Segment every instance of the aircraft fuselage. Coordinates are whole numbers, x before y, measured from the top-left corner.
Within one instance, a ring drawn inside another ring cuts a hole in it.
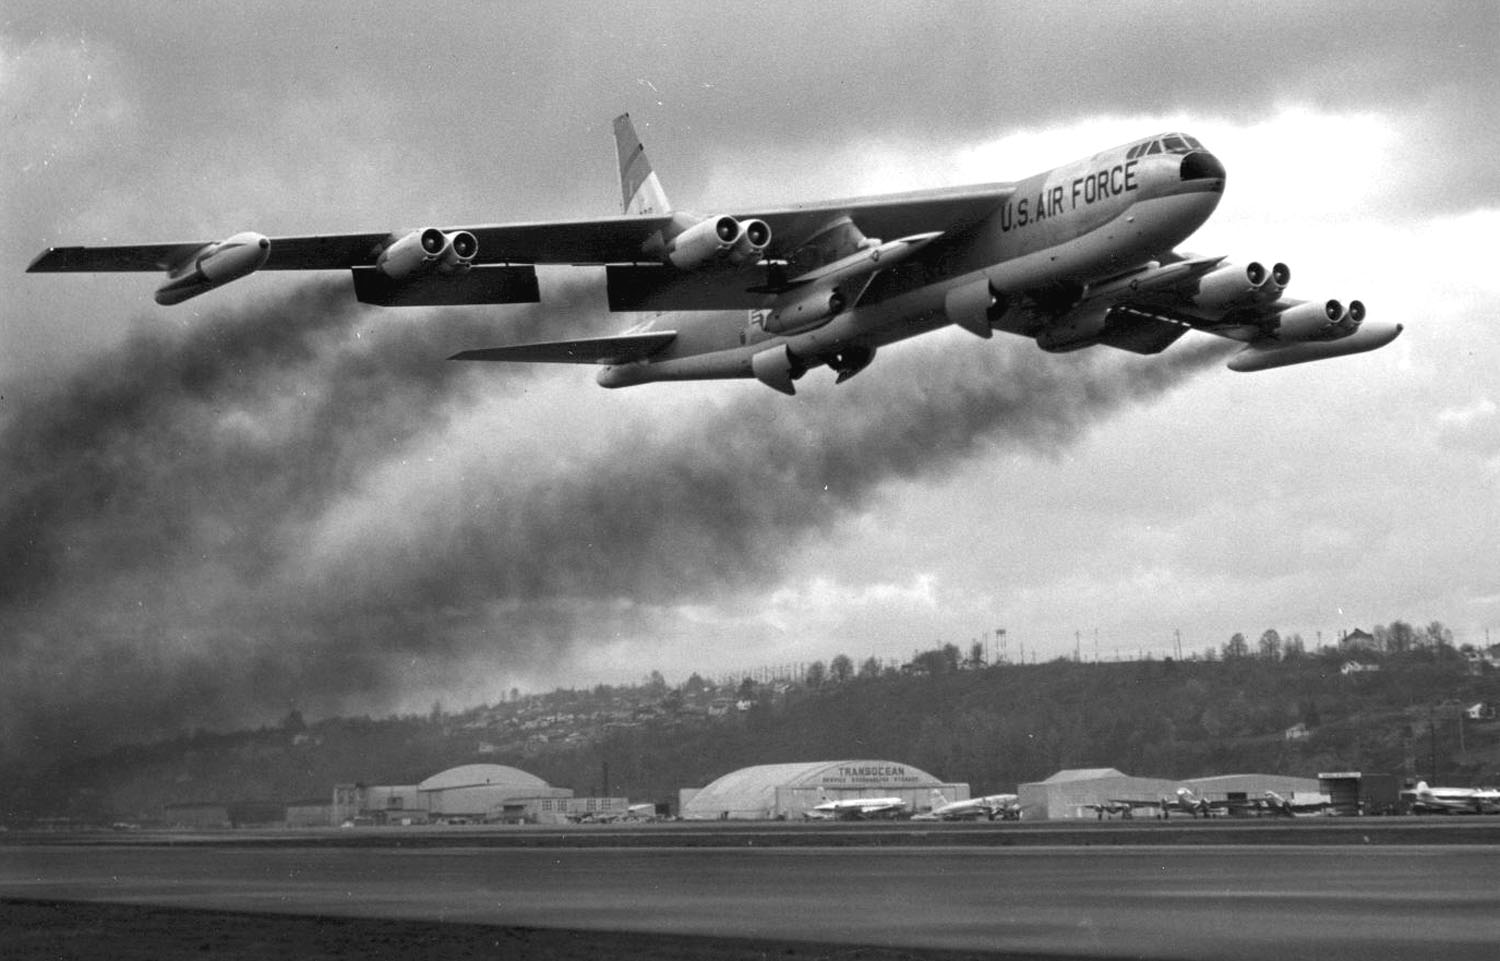
[[[1063,310],[1092,284],[1139,269],[1186,239],[1208,219],[1220,201],[1225,181],[1223,166],[1204,150],[1131,156],[1129,144],[1034,175],[1015,184],[1013,193],[985,219],[954,236],[943,237],[901,265],[878,272],[856,305],[813,328],[789,334],[768,332],[760,321],[766,311],[705,313],[672,318],[677,340],[648,362],[611,366],[599,373],[599,384],[610,388],[654,381],[759,376],[752,359],[782,345],[793,369],[799,362],[811,367],[839,355],[871,357],[877,348],[957,323],[987,337],[990,328],[1031,335],[1049,317],[1038,316],[1035,304],[1053,302]],[[971,289],[981,298],[982,330],[955,317],[955,305]]]

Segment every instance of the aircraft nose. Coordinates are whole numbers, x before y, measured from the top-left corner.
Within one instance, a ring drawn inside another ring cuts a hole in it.
[[[1216,157],[1207,151],[1200,150],[1186,154],[1182,159],[1180,166],[1180,176],[1183,181],[1210,179],[1224,180],[1227,175],[1226,169]]]

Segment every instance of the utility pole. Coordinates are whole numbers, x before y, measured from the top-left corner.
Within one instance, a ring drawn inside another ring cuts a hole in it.
[[[1429,726],[1431,761],[1431,772],[1432,782],[1435,786],[1438,782],[1437,763],[1437,738],[1435,718],[1435,708],[1429,705]]]

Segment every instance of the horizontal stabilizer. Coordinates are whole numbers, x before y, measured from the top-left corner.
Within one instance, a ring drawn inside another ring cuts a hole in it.
[[[377,268],[356,267],[352,271],[356,294],[360,302],[381,306],[450,306],[488,304],[537,303],[541,300],[535,268],[528,266],[474,266],[460,273],[425,273],[410,277],[392,278]]]
[[[595,364],[611,365],[627,363],[649,357],[662,350],[676,338],[676,331],[654,331],[654,332],[498,347],[464,351],[452,356],[450,360]]]

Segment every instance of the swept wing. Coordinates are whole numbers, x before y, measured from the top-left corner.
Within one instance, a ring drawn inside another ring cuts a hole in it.
[[[1282,295],[1291,277],[1286,265],[1231,264],[1222,257],[1181,257],[1151,264],[1081,291],[1074,303],[1059,315],[1054,311],[1028,330],[1045,350],[1064,351],[1100,344],[1143,354],[1159,353],[1191,329],[1242,342],[1247,346],[1228,362],[1232,370],[1252,371],[1372,350],[1393,341],[1403,328],[1398,323],[1364,324],[1365,308],[1359,300],[1302,301]]]
[[[848,218],[867,236],[887,238],[958,230],[984,219],[1011,193],[1011,186],[996,184],[824,202],[727,215],[738,223],[763,222],[772,234],[761,259],[738,268],[674,266],[664,263],[671,239],[693,225],[724,219],[685,214],[631,215],[565,221],[497,224],[325,235],[269,236],[248,232],[224,240],[136,245],[54,247],[46,250],[29,265],[28,272],[166,271],[170,281],[157,300],[173,304],[256,270],[352,270],[361,300],[384,305],[536,302],[539,298],[534,265],[634,265],[634,273],[622,274],[614,309],[651,310],[688,305],[696,309],[740,309],[765,299],[746,291],[767,286],[770,269],[794,257],[832,223]],[[407,266],[441,259],[436,270]]]

